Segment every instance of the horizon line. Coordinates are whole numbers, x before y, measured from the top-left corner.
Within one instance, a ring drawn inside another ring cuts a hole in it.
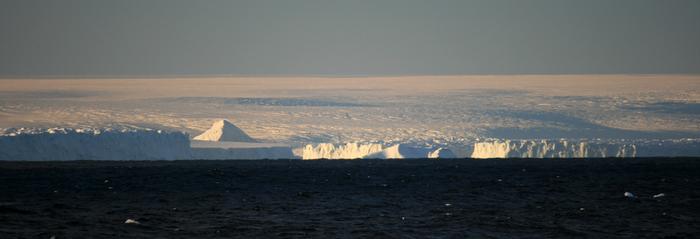
[[[0,75],[0,80],[24,80],[77,79],[180,79],[203,78],[298,78],[302,77],[317,78],[388,78],[411,77],[447,77],[482,76],[486,77],[499,76],[700,76],[700,73],[563,73],[529,73],[525,74],[507,73],[501,73],[499,74],[404,74],[383,74],[379,75],[369,74],[176,74],[170,75],[166,74],[160,75],[14,75]]]

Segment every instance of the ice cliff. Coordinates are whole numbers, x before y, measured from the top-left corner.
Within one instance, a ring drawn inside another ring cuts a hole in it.
[[[226,128],[226,121],[221,121],[210,132],[221,132],[219,136],[205,140],[190,140],[187,134],[179,132],[168,132],[146,129],[80,129],[60,128],[38,129],[0,129],[0,160],[164,160],[187,159],[290,159],[294,158],[311,159],[361,159],[456,158],[452,150],[429,143],[419,144],[355,143],[337,144],[323,143],[313,145],[309,144],[297,149],[295,156],[289,145],[272,143],[221,141],[214,141],[210,139],[230,139],[231,130]],[[656,156],[673,157],[683,156],[696,157],[700,156],[700,139],[675,139],[657,140],[653,139],[625,140],[514,140],[493,139],[463,145],[450,145],[449,148],[466,148],[465,152],[459,155],[475,158],[584,158],[607,157],[652,157]],[[233,137],[239,141],[247,138]]]
[[[424,147],[416,147],[403,144],[397,144],[387,147],[380,143],[347,143],[343,145],[336,145],[328,143],[322,143],[315,146],[310,144],[303,147],[301,158],[306,160],[311,159],[359,159],[363,158],[374,159],[393,159],[416,158],[455,158],[454,154],[449,150],[444,148]]]
[[[302,159],[355,159],[362,158],[367,155],[379,152],[383,150],[383,145],[378,143],[369,143],[365,144],[353,143],[347,143],[343,145],[336,145],[329,143],[320,143],[315,146],[310,144],[304,147],[301,155]]]
[[[664,156],[700,156],[700,142],[692,139],[681,139],[679,140],[648,140],[626,141],[589,141],[583,140],[579,141],[567,140],[491,140],[483,142],[478,142],[474,144],[473,151],[471,155],[472,158],[587,158],[610,157],[641,157]]]
[[[503,140],[495,140],[497,141],[475,143],[471,157],[474,158],[576,158],[599,157],[636,157],[636,146],[627,144],[602,144],[583,142],[571,142],[563,140],[559,141],[545,140],[535,141],[537,140],[523,140],[519,141]]]
[[[19,128],[21,129],[4,129],[0,131],[0,160],[163,160],[186,159],[191,157],[188,135],[180,132],[166,132],[158,130],[123,130],[101,129],[75,129],[65,128],[31,129]]]
[[[455,158],[456,156],[448,149],[443,148],[421,147],[414,147],[402,144],[398,144],[387,148],[379,152],[365,156],[364,158],[373,159],[409,159],[432,158]]]

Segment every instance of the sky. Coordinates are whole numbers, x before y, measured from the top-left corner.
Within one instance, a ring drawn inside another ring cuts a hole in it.
[[[700,70],[700,2],[695,0],[375,0],[252,0],[248,1],[188,0],[1,0],[0,15],[0,77],[65,76],[248,75],[459,75],[482,74],[698,74]]]

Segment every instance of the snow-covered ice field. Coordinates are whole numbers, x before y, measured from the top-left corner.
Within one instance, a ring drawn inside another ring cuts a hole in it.
[[[573,140],[629,142],[649,142],[653,140],[694,140],[700,137],[700,75],[523,75],[519,76],[426,76],[404,77],[224,77],[125,79],[66,79],[0,80],[0,128],[45,128],[49,127],[155,129],[186,132],[192,137],[206,131],[216,119],[228,119],[259,142],[291,145],[298,156],[307,144],[379,143],[387,146],[403,144],[419,147],[447,147],[459,157],[472,156],[474,143],[491,140]]]

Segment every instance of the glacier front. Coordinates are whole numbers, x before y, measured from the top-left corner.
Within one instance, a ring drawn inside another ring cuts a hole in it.
[[[669,156],[673,157],[690,156],[700,156],[700,141],[693,139],[659,140],[613,141],[615,140],[600,141],[578,140],[506,140],[495,139],[475,143],[473,149],[471,158],[594,158],[617,157],[623,158],[632,157],[640,157]]]

